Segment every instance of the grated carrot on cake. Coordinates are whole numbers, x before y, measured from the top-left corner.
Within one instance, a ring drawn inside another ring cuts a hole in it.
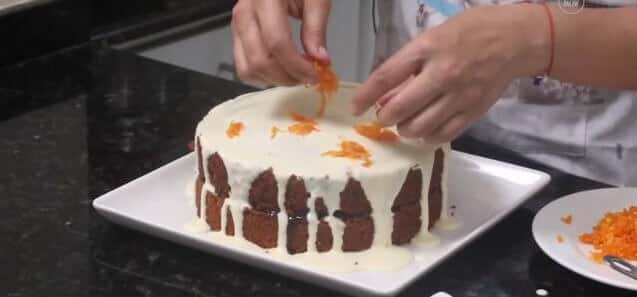
[[[568,214],[570,215],[564,216],[560,218],[563,223],[569,225],[572,223],[572,219],[573,219],[572,215]]]
[[[325,156],[337,157],[348,158],[358,160],[363,160],[363,167],[370,167],[373,163],[371,160],[371,155],[365,147],[354,141],[342,141],[340,144],[340,150],[331,150],[323,153],[320,155]]]
[[[313,119],[304,116],[298,113],[294,112],[290,112],[289,114],[292,119],[295,122],[289,126],[288,125],[287,132],[292,134],[304,136],[316,131],[319,131],[318,127],[318,123]],[[280,133],[283,133],[287,131],[282,129],[275,126],[273,126],[270,131],[270,138],[273,139]]]
[[[317,128],[318,123],[314,120],[306,117],[298,113],[294,112],[290,112],[290,117],[296,122],[288,127],[288,132],[298,135],[307,135],[315,131],[319,131],[318,126]]]
[[[358,134],[377,141],[382,142],[394,142],[398,140],[398,135],[389,129],[385,128],[380,123],[372,122],[374,123],[358,124],[354,126],[354,127]]]
[[[581,234],[579,238],[582,243],[593,245],[595,251],[591,253],[591,258],[596,262],[600,263],[605,255],[611,255],[623,258],[629,260],[637,260],[637,206],[633,206],[622,211],[606,213],[604,217],[600,220],[591,233]]]
[[[285,131],[275,126],[274,125],[271,129],[271,139],[274,139],[278,134],[279,133],[283,132]]]
[[[236,122],[232,121],[229,126],[227,130],[226,129],[226,134],[229,138],[233,138],[239,136],[241,132],[244,128],[244,124],[241,122]]]

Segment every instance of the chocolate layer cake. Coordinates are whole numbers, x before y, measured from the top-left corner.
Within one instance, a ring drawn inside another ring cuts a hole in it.
[[[214,108],[199,124],[195,138],[197,162],[195,178],[195,202],[198,217],[205,221],[212,231],[247,240],[265,249],[280,248],[291,254],[310,252],[357,252],[380,246],[409,244],[418,234],[426,234],[446,212],[446,158],[449,153],[449,145],[434,147],[415,141],[400,139],[395,142],[383,143],[358,134],[352,127],[359,122],[373,120],[373,114],[354,119],[346,111],[345,106],[354,86],[345,84],[329,105],[324,118],[315,119],[317,127],[311,134],[299,135],[285,131],[275,137],[270,132],[272,127],[284,127],[295,124],[288,116],[289,109],[310,116],[316,101],[306,98],[318,96],[310,89],[302,87],[280,88],[244,95]],[[359,159],[330,157],[324,154],[344,140],[354,141],[369,151],[371,164],[362,164]],[[227,127],[240,121],[243,127],[237,134],[229,135]]]

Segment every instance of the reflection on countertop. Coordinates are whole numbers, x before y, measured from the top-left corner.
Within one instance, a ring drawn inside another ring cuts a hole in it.
[[[21,10],[36,6],[45,4],[55,0],[0,0],[0,16],[20,11]]]

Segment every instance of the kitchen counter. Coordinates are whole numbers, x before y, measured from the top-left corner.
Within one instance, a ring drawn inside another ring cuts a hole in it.
[[[92,199],[186,154],[196,124],[208,109],[228,98],[252,90],[245,86],[94,45],[85,45],[7,68],[0,68],[0,203],[0,296],[341,296],[317,285],[300,282],[117,226],[104,220],[91,207]],[[591,281],[562,268],[542,253],[532,239],[530,226],[534,214],[544,205],[562,195],[606,185],[566,174],[524,159],[511,152],[468,139],[461,139],[453,144],[456,149],[545,171],[554,178],[547,187],[477,240],[406,289],[400,296],[428,296],[440,290],[450,292],[454,297],[493,296],[536,296],[536,289],[548,290],[549,296],[635,296],[634,292],[620,290]]]

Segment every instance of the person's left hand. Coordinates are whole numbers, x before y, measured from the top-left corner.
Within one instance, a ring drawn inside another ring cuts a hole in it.
[[[445,143],[456,137],[490,108],[511,81],[515,78],[543,73],[547,64],[549,51],[547,21],[542,7],[534,4],[513,5],[470,9],[439,26],[419,35],[373,72],[370,77],[358,90],[351,101],[351,112],[358,116],[373,105],[378,107],[377,114],[379,122],[387,126],[398,124],[398,133],[407,138],[421,138],[430,143]]]

